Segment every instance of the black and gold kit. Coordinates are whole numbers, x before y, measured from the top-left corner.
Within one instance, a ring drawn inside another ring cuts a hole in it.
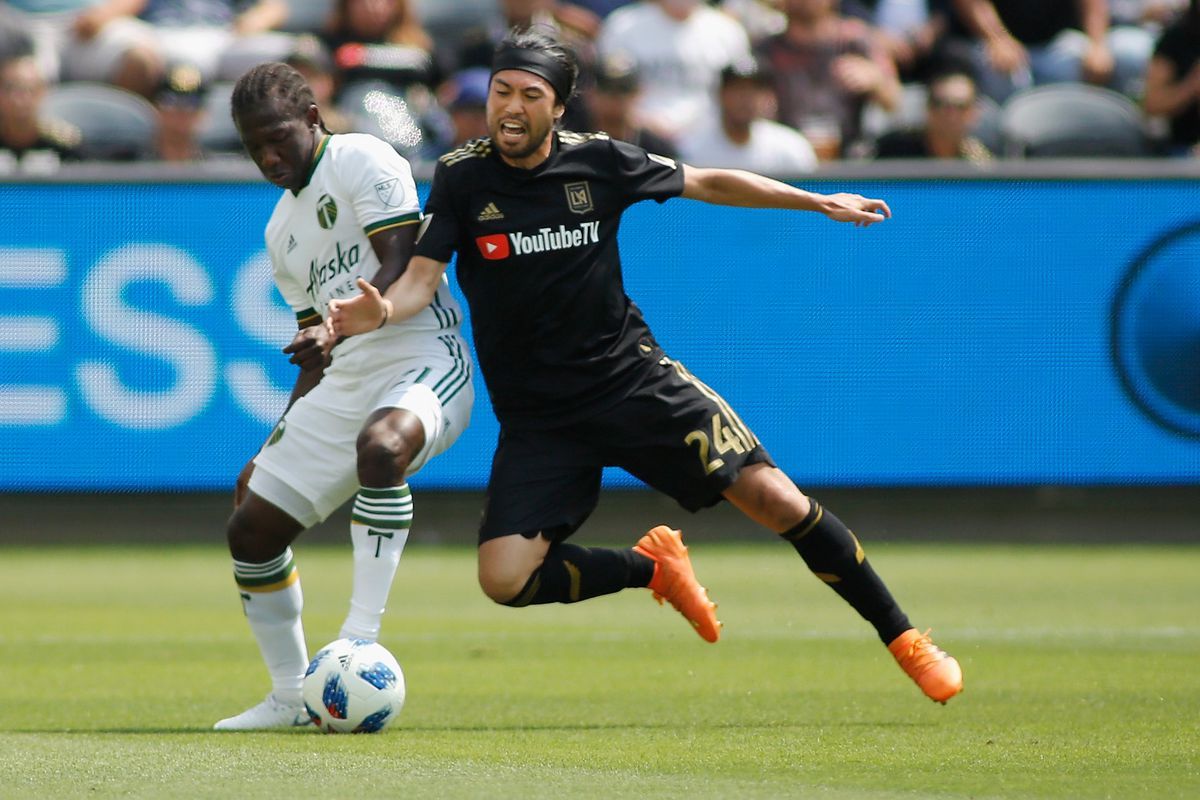
[[[492,468],[481,540],[516,533],[567,536],[585,520],[598,500],[602,466],[619,466],[693,510],[715,503],[745,464],[770,460],[763,447],[724,401],[661,351],[636,305],[625,294],[617,242],[621,214],[631,204],[648,198],[662,202],[683,192],[683,169],[673,161],[600,134],[583,134],[554,132],[550,157],[531,171],[510,166],[496,154],[489,139],[476,140],[440,158],[425,211],[430,221],[417,245],[416,254],[447,263],[457,253],[457,278],[470,306],[476,352],[502,432]]]

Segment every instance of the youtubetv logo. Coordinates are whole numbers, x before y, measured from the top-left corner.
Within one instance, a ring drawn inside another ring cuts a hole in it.
[[[514,255],[523,255],[561,250],[590,245],[599,243],[599,221],[591,221],[571,228],[561,224],[556,228],[544,227],[531,234],[518,232],[506,234],[494,234],[477,237],[476,243],[482,256],[490,260],[499,260]]]

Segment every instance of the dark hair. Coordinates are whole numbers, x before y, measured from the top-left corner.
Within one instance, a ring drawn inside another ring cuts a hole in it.
[[[558,102],[565,105],[574,94],[579,74],[579,67],[574,53],[571,49],[560,42],[544,28],[530,27],[523,29],[514,27],[496,49],[497,55],[503,51],[516,49],[533,51],[553,60],[568,82],[561,93],[555,86]]]
[[[274,101],[286,119],[299,119],[304,117],[310,106],[315,105],[314,95],[303,75],[290,65],[280,62],[269,62],[255,66],[243,74],[235,84],[231,98],[231,114],[236,122],[249,109]]]

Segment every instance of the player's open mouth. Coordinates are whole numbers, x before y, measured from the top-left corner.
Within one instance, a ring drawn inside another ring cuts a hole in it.
[[[501,135],[506,138],[515,139],[524,136],[526,132],[525,126],[519,123],[510,121],[506,121],[501,123],[499,128]]]

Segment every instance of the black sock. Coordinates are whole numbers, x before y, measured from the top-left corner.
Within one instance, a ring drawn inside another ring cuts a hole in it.
[[[630,548],[620,550],[597,548],[587,548],[563,542],[551,545],[541,566],[531,576],[524,588],[511,600],[504,604],[515,607],[551,603],[572,603],[632,587],[646,587],[653,575],[654,561]]]
[[[780,535],[791,543],[813,573],[832,588],[864,618],[874,626],[881,640],[887,644],[912,626],[884,584],[866,560],[861,546],[851,531],[835,516],[810,498],[811,512],[796,526]]]

